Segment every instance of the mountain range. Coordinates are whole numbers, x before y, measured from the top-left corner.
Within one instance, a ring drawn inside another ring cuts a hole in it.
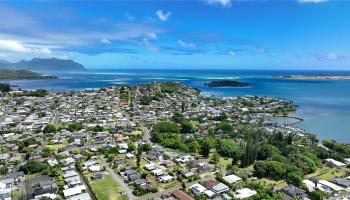
[[[84,66],[72,60],[66,60],[54,58],[47,59],[39,58],[34,58],[31,60],[27,61],[23,60],[15,63],[11,63],[9,62],[4,60],[0,60],[0,69],[11,69],[15,70],[19,69],[32,70],[45,70],[56,71],[69,70],[82,71],[86,70]]]

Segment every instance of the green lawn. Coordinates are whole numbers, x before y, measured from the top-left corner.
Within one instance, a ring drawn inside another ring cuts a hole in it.
[[[219,162],[219,166],[225,169],[226,169],[227,165],[232,164],[232,159],[230,158],[226,158],[220,157]]]
[[[134,130],[136,131],[132,131],[129,135],[142,135],[142,131],[138,130]]]
[[[112,177],[111,175],[107,174],[108,175],[104,175],[104,178],[99,180],[91,180],[90,183],[92,189],[94,194],[96,195],[97,199],[102,200],[123,200],[128,198],[120,194],[120,188]]]
[[[47,145],[45,146],[51,150],[57,150],[63,148],[67,147],[66,146],[65,144],[57,144],[53,145]]]

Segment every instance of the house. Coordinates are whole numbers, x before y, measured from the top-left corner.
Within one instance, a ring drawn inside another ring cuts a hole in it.
[[[198,183],[195,184],[188,188],[196,195],[199,195],[205,192],[206,190],[206,188],[200,184]]]
[[[206,190],[204,193],[207,197],[211,198],[215,196],[215,193],[214,192],[210,190]]]
[[[146,170],[151,171],[155,169],[156,167],[157,166],[153,163],[149,163],[151,164],[146,164],[144,167]]]
[[[47,176],[40,176],[38,177],[33,178],[29,180],[28,181],[28,186],[29,186],[26,191],[26,196],[29,198],[35,198],[38,196],[46,194],[57,194],[58,190],[58,188],[54,178]]]
[[[155,176],[159,176],[164,175],[164,173],[162,169],[154,169],[156,170],[152,170],[152,174]]]
[[[74,170],[68,170],[70,171],[65,171],[63,175],[63,176],[66,180],[66,178],[74,177],[78,176],[78,173]]]
[[[63,190],[63,193],[65,198],[69,198],[80,194],[84,192],[85,192],[86,188],[85,185],[80,185],[72,188],[70,188]]]
[[[11,200],[11,188],[6,188],[6,185],[1,183],[0,184],[0,199],[3,200]]]
[[[242,180],[241,178],[233,174],[231,175],[225,176],[224,175],[223,180],[226,180],[224,181],[228,183],[231,184],[238,182]]]
[[[176,191],[172,192],[172,196],[178,200],[194,200],[194,199],[184,192],[180,190],[176,189],[178,190],[174,190]]]
[[[71,197],[67,200],[91,200],[91,198],[89,194],[87,193],[81,193],[81,194],[74,196]]]
[[[325,159],[328,163],[336,167],[343,167],[347,165],[343,163],[333,159]]]
[[[138,179],[141,179],[141,175],[138,173],[134,173],[136,174],[132,174],[128,176],[129,181],[133,182]]]
[[[125,164],[126,163],[125,159],[121,158],[116,158],[114,161],[114,163],[116,166]]]
[[[293,198],[304,197],[306,196],[306,192],[305,190],[300,188],[293,185],[289,185],[283,188],[282,189],[283,192]]]
[[[219,183],[213,187],[212,190],[214,193],[219,194],[223,193],[229,190],[230,188],[226,185],[222,183]]]
[[[98,165],[91,165],[93,166],[89,166],[88,168],[90,172],[96,172],[101,171],[101,167]]]
[[[146,185],[146,180],[144,179],[140,179],[142,178],[134,180],[134,183],[137,185],[141,185],[139,186]]]
[[[128,159],[134,158],[134,154],[130,153],[127,153],[126,156],[127,160]]]
[[[165,176],[160,177],[159,181],[160,179],[160,182],[164,183],[172,181],[172,180],[175,178],[169,175],[165,175]]]
[[[344,178],[336,178],[329,180],[329,181],[337,185],[341,186],[345,188],[350,188],[350,180],[348,180]]]
[[[307,179],[306,179],[304,180],[303,181],[303,182],[309,192],[311,192],[315,191],[316,184],[312,181]]]
[[[233,195],[236,199],[243,199],[251,197],[257,194],[258,193],[254,190],[252,190],[248,188],[241,188],[243,189],[239,189],[234,192]]]
[[[95,173],[91,175],[91,179],[95,180],[102,179],[103,178],[103,174],[101,173]]]
[[[219,183],[217,181],[212,179],[213,180],[209,180],[202,182],[201,181],[201,185],[202,185],[209,190],[210,190]]]
[[[337,185],[326,180],[319,180],[319,183],[328,187],[337,192],[344,190],[345,189]]]

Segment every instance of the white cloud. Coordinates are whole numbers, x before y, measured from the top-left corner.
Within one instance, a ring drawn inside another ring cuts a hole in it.
[[[325,58],[329,60],[337,60],[338,58],[338,57],[335,53],[331,52],[327,54],[326,54]]]
[[[143,41],[143,45],[150,51],[158,51],[161,49],[155,45],[146,38],[144,38]]]
[[[182,47],[187,48],[196,49],[197,47],[195,44],[183,41],[184,40],[178,40],[178,44]]]
[[[25,42],[14,40],[0,40],[0,55],[1,59],[4,59],[10,61],[16,61],[24,59],[31,59],[36,57],[45,58],[50,58],[52,57],[64,59],[68,59],[72,58],[71,54],[67,52],[57,51],[53,51],[49,48],[35,45],[27,44]]]
[[[102,38],[100,41],[101,43],[106,44],[111,44],[110,40],[109,40],[106,38]]]
[[[298,3],[323,3],[328,1],[330,0],[298,0]]]
[[[147,34],[148,38],[151,39],[158,39],[158,35],[156,33],[152,32],[151,32]]]
[[[31,50],[26,48],[18,41],[12,40],[0,40],[0,51],[6,52],[19,53],[23,53],[28,52]]]
[[[231,5],[231,0],[205,0],[206,3],[212,5],[222,5],[224,7],[230,7]]]
[[[125,16],[129,21],[133,21],[135,18],[136,17],[132,16],[128,11],[127,13],[126,11]]]
[[[229,51],[228,54],[232,56],[236,56],[237,54],[233,51]]]
[[[165,12],[161,10],[157,10],[155,14],[161,21],[167,21],[170,17],[172,13],[170,12]]]

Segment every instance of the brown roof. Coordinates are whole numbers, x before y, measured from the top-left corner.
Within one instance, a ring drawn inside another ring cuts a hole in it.
[[[219,183],[215,180],[207,180],[209,181],[205,181],[201,183],[203,186],[210,190],[211,189]]]
[[[181,200],[195,200],[187,194],[182,191],[181,191],[177,189],[178,190],[175,190],[172,194],[176,199]]]

